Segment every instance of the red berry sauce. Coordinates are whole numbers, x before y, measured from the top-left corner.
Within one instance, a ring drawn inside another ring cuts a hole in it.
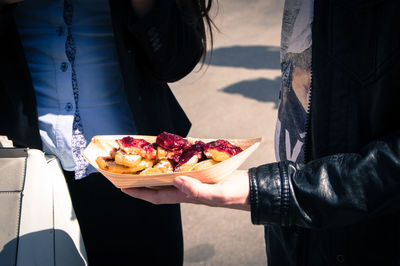
[[[178,167],[189,161],[192,157],[197,156],[198,159],[202,158],[203,154],[203,148],[205,144],[203,142],[199,141],[184,150],[183,151],[182,155],[180,156],[177,164],[176,167]]]
[[[173,151],[177,150],[184,149],[190,146],[190,144],[187,140],[182,137],[178,135],[172,134],[173,133],[161,132],[157,137],[156,141],[157,145],[158,145],[167,150]]]
[[[219,139],[220,140],[213,141],[206,144],[205,143],[204,151],[206,152],[210,149],[214,149],[220,152],[225,152],[231,156],[233,156],[243,151],[242,148],[239,147],[232,144],[228,141]]]
[[[134,148],[138,148],[143,150],[147,153],[153,153],[155,149],[154,150],[154,146],[150,143],[143,139],[138,139],[128,136],[121,139],[120,142],[123,146],[125,148],[130,148],[130,147]]]

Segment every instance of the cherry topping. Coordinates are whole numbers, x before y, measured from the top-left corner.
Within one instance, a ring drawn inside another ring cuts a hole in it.
[[[232,144],[228,141],[219,139],[220,140],[213,141],[206,144],[205,143],[204,152],[206,152],[210,149],[215,149],[221,152],[225,152],[232,156],[233,156],[243,151],[242,148],[239,147]]]
[[[173,133],[161,132],[157,137],[156,141],[157,145],[158,145],[167,150],[173,151],[176,150],[184,149],[190,146],[190,144],[187,140],[182,137],[178,135],[172,134]]]
[[[179,160],[176,166],[177,167],[178,167],[187,162],[194,156],[197,156],[199,160],[202,157],[203,153],[203,148],[205,144],[203,142],[199,141],[184,150],[182,154],[179,158]]]
[[[121,145],[125,148],[130,148],[130,147],[134,148],[138,148],[150,153],[154,151],[154,147],[153,144],[150,143],[143,139],[131,138],[133,137],[128,136],[123,138],[120,141]]]

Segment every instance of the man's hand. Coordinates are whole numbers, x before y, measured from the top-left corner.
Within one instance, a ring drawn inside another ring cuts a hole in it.
[[[156,1],[157,0],[131,0],[131,4],[135,12],[138,16],[138,17],[142,17],[146,15],[152,8],[154,5]]]
[[[221,182],[217,184],[206,184],[202,183],[196,179],[184,176],[180,176],[174,179],[173,187],[157,189],[145,188],[136,188],[122,189],[123,192],[133,197],[137,198],[156,204],[189,203],[200,204],[217,207],[223,207],[250,211],[249,194],[249,177],[247,171],[241,171],[236,171],[227,177]]]

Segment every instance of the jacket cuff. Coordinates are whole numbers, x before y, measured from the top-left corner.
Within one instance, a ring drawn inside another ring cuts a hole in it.
[[[264,225],[268,224],[281,225],[285,225],[285,217],[287,217],[289,206],[289,183],[284,181],[286,177],[282,172],[285,166],[281,163],[272,163],[270,164],[262,165],[258,167],[249,169],[250,191],[251,217],[252,224],[260,224]]]

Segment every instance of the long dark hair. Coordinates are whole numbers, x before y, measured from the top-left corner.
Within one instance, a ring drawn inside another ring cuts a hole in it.
[[[213,47],[213,29],[218,30],[210,14],[213,4],[213,0],[177,0],[178,5],[186,12],[190,15],[190,19],[200,33],[202,41],[203,49],[202,64],[204,64],[207,56],[207,52],[210,52],[210,56],[211,58]],[[218,0],[214,0],[215,3]]]

